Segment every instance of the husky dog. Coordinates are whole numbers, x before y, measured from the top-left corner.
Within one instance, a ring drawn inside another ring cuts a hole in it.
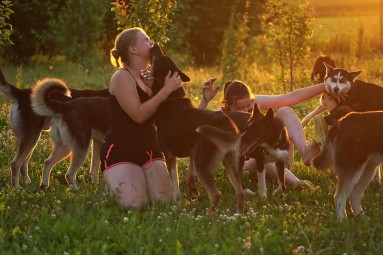
[[[10,122],[13,131],[17,139],[18,145],[17,153],[11,163],[11,173],[12,185],[15,187],[19,187],[19,178],[20,172],[24,183],[30,183],[31,181],[28,174],[28,164],[35,146],[40,136],[41,130],[50,130],[50,118],[48,117],[36,115],[31,108],[30,94],[32,93],[32,88],[19,89],[7,81],[1,70],[0,71],[0,91],[13,102],[10,107]],[[72,98],[91,96],[108,96],[108,89],[71,89],[71,94]]]
[[[330,130],[323,150],[312,162],[313,167],[320,169],[324,169],[334,167],[337,179],[336,191],[334,197],[337,218],[340,223],[347,216],[345,207],[347,199],[349,199],[352,211],[354,215],[358,215],[362,212],[361,199],[365,190],[373,178],[376,171],[377,166],[383,162],[383,135],[382,131],[383,123],[383,111],[377,111],[375,112],[369,112],[359,113],[353,112],[348,114],[333,125]]]
[[[334,68],[336,67],[336,63],[335,62],[331,57],[327,56],[318,56],[315,62],[314,63],[313,69],[311,75],[311,80],[317,83],[319,82],[323,82],[326,75],[326,69],[324,63],[325,63]]]
[[[265,115],[260,112],[256,104],[253,106],[253,112],[251,117],[248,122],[246,127],[241,135],[241,154],[256,159],[257,168],[259,193],[261,197],[266,197],[267,193],[265,177],[265,163],[275,162],[278,175],[278,188],[272,193],[275,195],[283,193],[285,189],[285,175],[284,171],[286,163],[288,159],[289,139],[286,129],[281,120],[273,115],[273,111],[270,107]]]
[[[340,68],[334,68],[326,64],[325,63],[326,69],[325,85],[330,94],[336,95],[347,94],[346,99],[337,104],[339,106],[335,108],[325,120],[330,125],[349,112],[348,107],[357,112],[374,111],[383,110],[383,87],[374,84],[361,81],[356,79],[362,71],[350,72]],[[343,106],[349,106],[347,107],[341,107]]]
[[[70,189],[74,191],[78,189],[76,182],[76,172],[82,165],[86,157],[91,139],[93,142],[91,172],[92,181],[98,184],[98,173],[100,162],[100,151],[104,136],[108,127],[108,97],[84,97],[73,99],[70,97],[71,92],[66,83],[58,79],[45,79],[38,82],[33,89],[31,96],[31,105],[33,110],[37,115],[51,118],[51,135],[53,143],[53,150],[49,158],[45,162],[40,187],[42,189],[46,189],[49,185],[49,178],[50,172],[53,166],[63,159],[71,155],[71,164],[65,176]],[[61,98],[57,101],[55,98]]]
[[[237,212],[241,214],[244,210],[244,194],[240,179],[239,166],[239,143],[240,139],[237,128],[231,119],[224,112],[214,112],[206,110],[195,109],[190,99],[186,97],[184,88],[182,87],[172,93],[159,107],[156,114],[156,121],[159,143],[165,155],[167,166],[172,178],[174,195],[176,198],[179,194],[177,164],[176,157],[190,157],[191,168],[195,169],[198,178],[208,193],[210,201],[210,213],[215,212],[221,200],[221,194],[216,186],[214,178],[214,168],[222,161],[236,193],[237,201]],[[182,81],[189,81],[189,77],[181,71],[170,57],[164,55],[162,51],[158,45],[154,45],[151,50],[152,66],[152,71],[155,81],[153,85],[153,91],[158,92],[162,87],[166,76],[170,70],[173,74],[176,70],[180,76]]]

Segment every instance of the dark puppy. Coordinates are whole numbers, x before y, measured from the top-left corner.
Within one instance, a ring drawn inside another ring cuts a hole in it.
[[[232,184],[235,190],[237,198],[237,212],[241,214],[244,210],[244,193],[241,184],[238,166],[239,152],[239,137],[237,128],[230,118],[224,112],[215,112],[193,108],[194,107],[190,99],[186,97],[184,88],[181,88],[173,92],[161,105],[157,111],[156,118],[158,137],[161,147],[164,152],[168,169],[170,172],[173,183],[174,195],[179,196],[178,179],[176,157],[190,157],[190,168],[193,168],[202,184],[208,193],[210,201],[210,212],[215,212],[221,200],[221,194],[216,186],[214,178],[214,169],[222,160]],[[170,57],[164,55],[157,44],[151,49],[152,65],[152,72],[155,79],[153,86],[154,92],[158,92],[162,87],[166,76],[170,70],[173,74],[176,70],[184,82],[190,79],[176,65]]]
[[[49,158],[45,161],[40,188],[46,189],[49,185],[49,178],[50,172],[53,166],[63,159],[71,155],[71,164],[65,176],[68,184],[71,190],[77,190],[76,177],[77,171],[82,165],[87,155],[91,139],[93,145],[92,152],[91,175],[93,182],[98,183],[98,174],[100,162],[100,153],[101,145],[104,140],[104,136],[108,127],[108,97],[84,97],[73,99],[70,97],[71,91],[63,81],[58,79],[45,79],[38,82],[33,89],[31,96],[31,104],[34,112],[39,115],[51,118],[51,135],[53,143],[53,150]]]
[[[5,78],[1,70],[0,71],[0,92],[4,93],[12,102],[10,109],[10,122],[14,133],[17,139],[18,145],[17,153],[11,163],[12,177],[12,183],[14,187],[19,187],[19,176],[21,172],[24,183],[30,183],[30,179],[28,175],[28,164],[34,148],[40,136],[41,130],[49,130],[50,126],[49,118],[43,116],[39,116],[34,113],[31,107],[30,95],[32,91],[32,88],[20,89],[9,83]],[[108,89],[92,90],[71,89],[72,98],[91,96],[108,96]]]
[[[374,84],[361,81],[356,79],[362,71],[350,72],[340,68],[333,68],[325,63],[326,71],[325,84],[330,93],[336,95],[347,94],[346,99],[340,102],[336,108],[330,112],[330,116],[325,117],[327,124],[332,125],[336,121],[347,114],[349,112],[348,107],[357,112],[374,111],[383,110],[383,87]]]
[[[336,191],[334,197],[337,219],[341,222],[347,216],[345,207],[347,199],[349,199],[352,211],[354,215],[359,215],[362,211],[361,198],[365,190],[373,178],[376,171],[376,167],[383,162],[383,135],[382,131],[383,123],[383,112],[378,112],[351,113],[342,118],[331,127],[323,150],[312,162],[313,166],[318,169],[324,169],[334,167],[337,178],[337,182]]]
[[[323,82],[326,75],[326,69],[324,63],[328,64],[329,66],[336,67],[336,63],[335,62],[331,57],[327,56],[318,56],[315,62],[314,63],[313,69],[311,75],[311,80],[317,83],[319,82]]]
[[[265,115],[260,112],[256,104],[254,106],[252,115],[242,133],[241,138],[241,155],[245,155],[256,160],[257,168],[259,193],[261,197],[266,197],[267,193],[265,177],[265,163],[275,162],[278,175],[278,188],[274,190],[273,195],[284,193],[285,187],[285,180],[284,169],[288,158],[289,140],[286,129],[281,120],[273,115],[273,110],[270,108]]]

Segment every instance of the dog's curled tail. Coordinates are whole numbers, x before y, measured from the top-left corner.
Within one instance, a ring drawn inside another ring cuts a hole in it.
[[[33,110],[37,115],[51,117],[57,116],[61,116],[65,109],[64,102],[69,101],[71,98],[70,90],[64,81],[56,78],[46,78],[37,82],[35,86],[33,87],[31,97],[31,105]]]
[[[9,83],[6,79],[2,71],[0,69],[0,92],[2,93],[8,98],[12,101],[15,102],[20,98],[21,92],[21,90]]]
[[[312,161],[311,165],[315,168],[321,170],[327,169],[333,166],[333,159],[334,141],[337,134],[337,133],[339,122],[336,122],[330,129],[326,139],[325,144],[322,150]]]
[[[202,126],[197,127],[196,132],[210,141],[214,144],[222,151],[227,151],[235,149],[239,150],[239,148],[240,136],[234,133],[228,132],[210,125],[202,125]]]

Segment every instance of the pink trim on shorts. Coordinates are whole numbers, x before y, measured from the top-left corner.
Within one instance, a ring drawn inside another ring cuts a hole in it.
[[[164,161],[164,159],[162,158],[153,158],[151,159],[147,162],[142,165],[143,170],[147,170],[148,169],[153,165],[153,161],[155,161],[159,160]]]
[[[104,161],[105,170],[104,171],[109,168],[107,165],[107,161],[111,151],[114,146],[114,144],[111,144],[109,147],[108,151],[107,152],[106,159]]]

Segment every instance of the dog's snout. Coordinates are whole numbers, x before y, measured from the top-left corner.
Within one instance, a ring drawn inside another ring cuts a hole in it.
[[[339,87],[334,87],[333,92],[336,94],[340,93],[339,92]]]

